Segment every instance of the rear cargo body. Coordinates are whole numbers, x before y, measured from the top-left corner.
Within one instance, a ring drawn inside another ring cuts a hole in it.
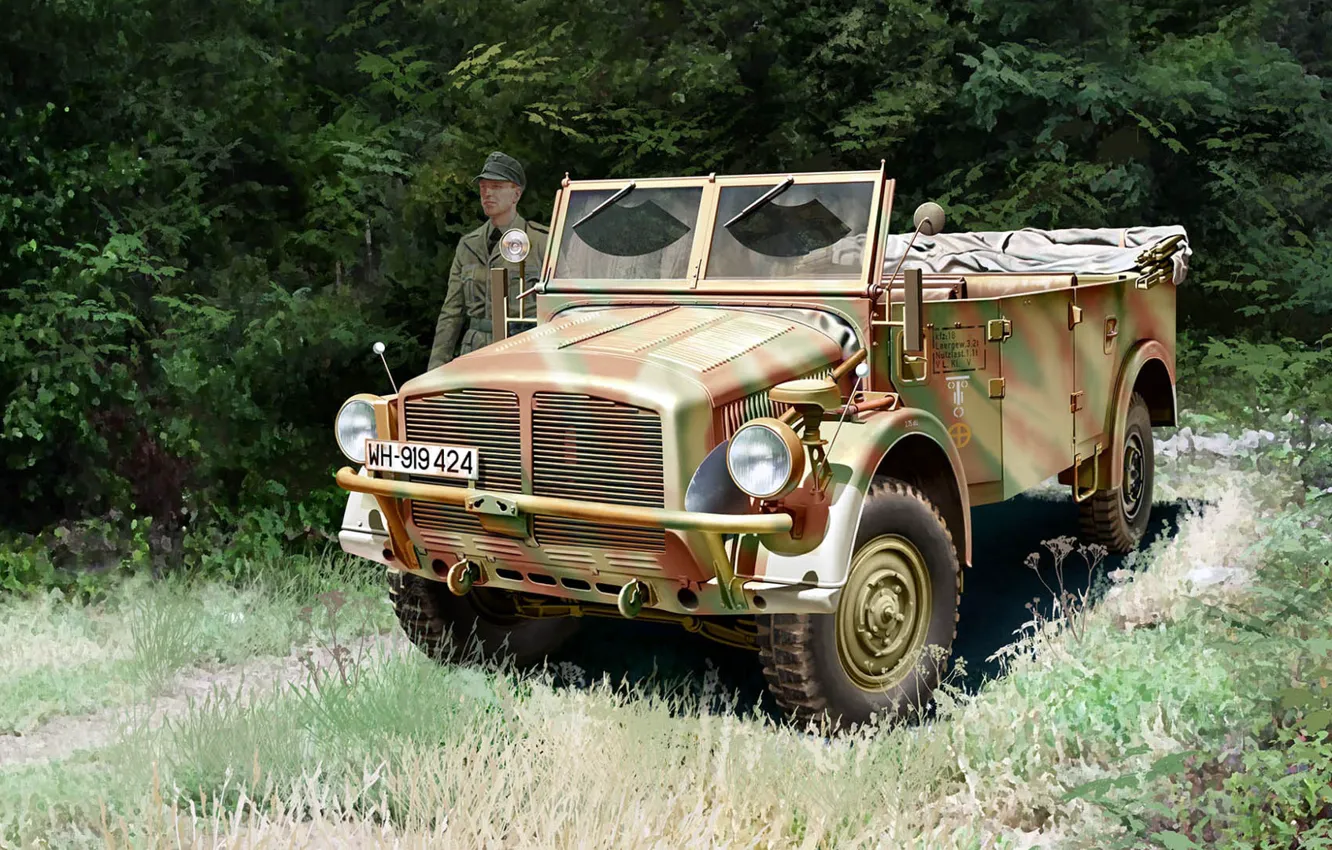
[[[955,282],[948,300],[925,302],[923,311],[929,331],[923,379],[895,378],[894,384],[906,406],[928,411],[944,422],[962,457],[972,505],[1007,500],[1102,452],[1101,480],[1107,487],[1119,487],[1118,468],[1108,461],[1117,412],[1116,391],[1130,364],[1130,354],[1149,340],[1173,387],[1175,363],[1175,290],[1172,285],[1139,290],[1132,275],[1017,274],[924,277],[926,284]],[[1173,401],[1154,424],[1172,424]]]

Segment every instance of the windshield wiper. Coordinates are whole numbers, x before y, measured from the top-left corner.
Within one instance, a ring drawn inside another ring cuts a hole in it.
[[[794,176],[788,176],[785,180],[756,200],[723,225],[728,228],[751,215],[781,194],[794,183]]]
[[[631,181],[609,198],[584,216],[572,225],[573,229],[578,227],[621,200],[634,190],[636,183]]]

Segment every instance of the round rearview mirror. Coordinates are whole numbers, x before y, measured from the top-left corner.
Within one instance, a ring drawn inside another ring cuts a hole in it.
[[[499,244],[501,256],[508,262],[515,263],[523,261],[528,255],[530,248],[530,242],[526,233],[521,229],[511,229],[503,234]]]
[[[913,225],[920,229],[921,233],[929,236],[942,232],[945,222],[945,212],[941,206],[933,202],[927,202],[920,205],[916,210],[913,217]]]

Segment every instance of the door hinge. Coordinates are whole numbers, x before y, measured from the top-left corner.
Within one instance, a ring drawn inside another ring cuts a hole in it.
[[[1083,315],[1083,309],[1075,304],[1070,303],[1068,314],[1068,326],[1071,331],[1077,324],[1082,323]]]
[[[1008,318],[987,320],[987,341],[1004,341],[1012,335],[1012,323]]]
[[[1005,397],[1006,382],[1004,378],[993,378],[989,379],[988,390],[988,397],[994,399],[1001,399]]]
[[[1084,391],[1077,391],[1070,394],[1070,412],[1076,412],[1082,408],[1084,393]]]

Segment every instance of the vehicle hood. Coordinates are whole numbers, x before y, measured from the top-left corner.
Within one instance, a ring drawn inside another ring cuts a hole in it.
[[[767,389],[779,382],[814,373],[843,359],[844,343],[814,324],[784,313],[718,307],[668,306],[612,306],[567,312],[536,328],[462,356],[403,385],[401,396],[416,397],[463,387],[511,388],[604,395],[662,410],[706,397],[714,408]]]

